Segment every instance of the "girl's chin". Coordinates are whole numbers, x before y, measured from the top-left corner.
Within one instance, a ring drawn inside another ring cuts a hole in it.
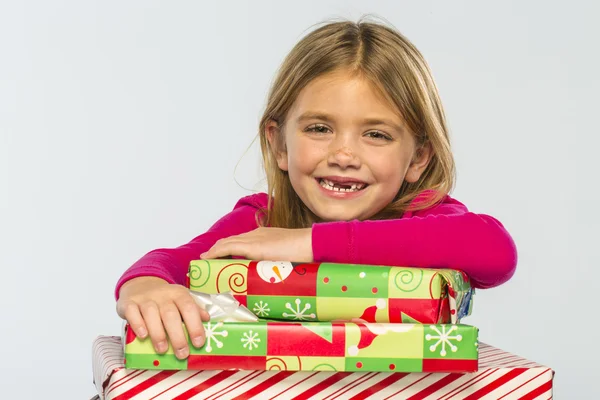
[[[343,208],[339,207],[324,207],[323,209],[317,210],[316,215],[324,222],[348,221],[359,220],[363,220],[369,218],[370,213],[361,212],[354,207]]]

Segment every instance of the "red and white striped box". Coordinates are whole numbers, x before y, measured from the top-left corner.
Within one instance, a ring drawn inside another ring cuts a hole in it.
[[[120,337],[100,336],[95,341],[93,347],[93,364],[94,382],[101,398],[106,400],[143,399],[165,400],[204,399],[208,400],[241,399],[314,399],[322,400],[345,399],[437,399],[441,400],[460,399],[551,399],[554,370],[485,344],[480,344],[479,355],[479,371],[474,373],[432,373],[342,372],[207,370],[203,371],[183,370],[178,371],[140,370],[125,369],[123,361],[123,347]]]

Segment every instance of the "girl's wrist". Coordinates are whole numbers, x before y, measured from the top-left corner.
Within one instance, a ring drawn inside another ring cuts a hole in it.
[[[310,255],[310,262],[314,262],[314,255],[312,243],[312,227],[310,228],[304,228],[304,231],[306,235],[307,251]]]
[[[119,291],[120,296],[126,295],[127,291],[134,290],[139,287],[146,287],[155,285],[166,284],[170,283],[161,278],[152,276],[142,276],[140,277],[133,278],[124,283],[121,287]]]

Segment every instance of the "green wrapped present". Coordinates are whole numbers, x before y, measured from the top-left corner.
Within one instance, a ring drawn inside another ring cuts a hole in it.
[[[131,329],[125,325],[125,366],[130,369],[195,370],[277,370],[300,371],[374,371],[417,372],[472,372],[478,369],[478,328],[466,325],[329,322],[301,322],[261,321],[255,322],[205,322],[206,342],[199,350],[190,343],[190,356],[182,361],[176,358],[171,346],[165,354],[160,355],[156,353],[150,340],[137,338]]]
[[[329,321],[358,319],[367,322],[416,323],[433,324],[456,323],[471,313],[473,292],[468,277],[460,271],[445,269],[428,269],[367,265],[320,263],[304,263],[216,259],[191,261],[188,277],[188,287],[192,290],[212,294],[229,292],[242,304],[259,317],[266,319],[300,321]]]

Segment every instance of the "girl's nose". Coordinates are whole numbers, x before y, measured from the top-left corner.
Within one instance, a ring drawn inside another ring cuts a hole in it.
[[[340,146],[335,146],[329,155],[328,160],[328,164],[331,166],[337,166],[343,169],[350,168],[354,168],[358,169],[361,165],[360,159],[353,149],[346,145]]]

